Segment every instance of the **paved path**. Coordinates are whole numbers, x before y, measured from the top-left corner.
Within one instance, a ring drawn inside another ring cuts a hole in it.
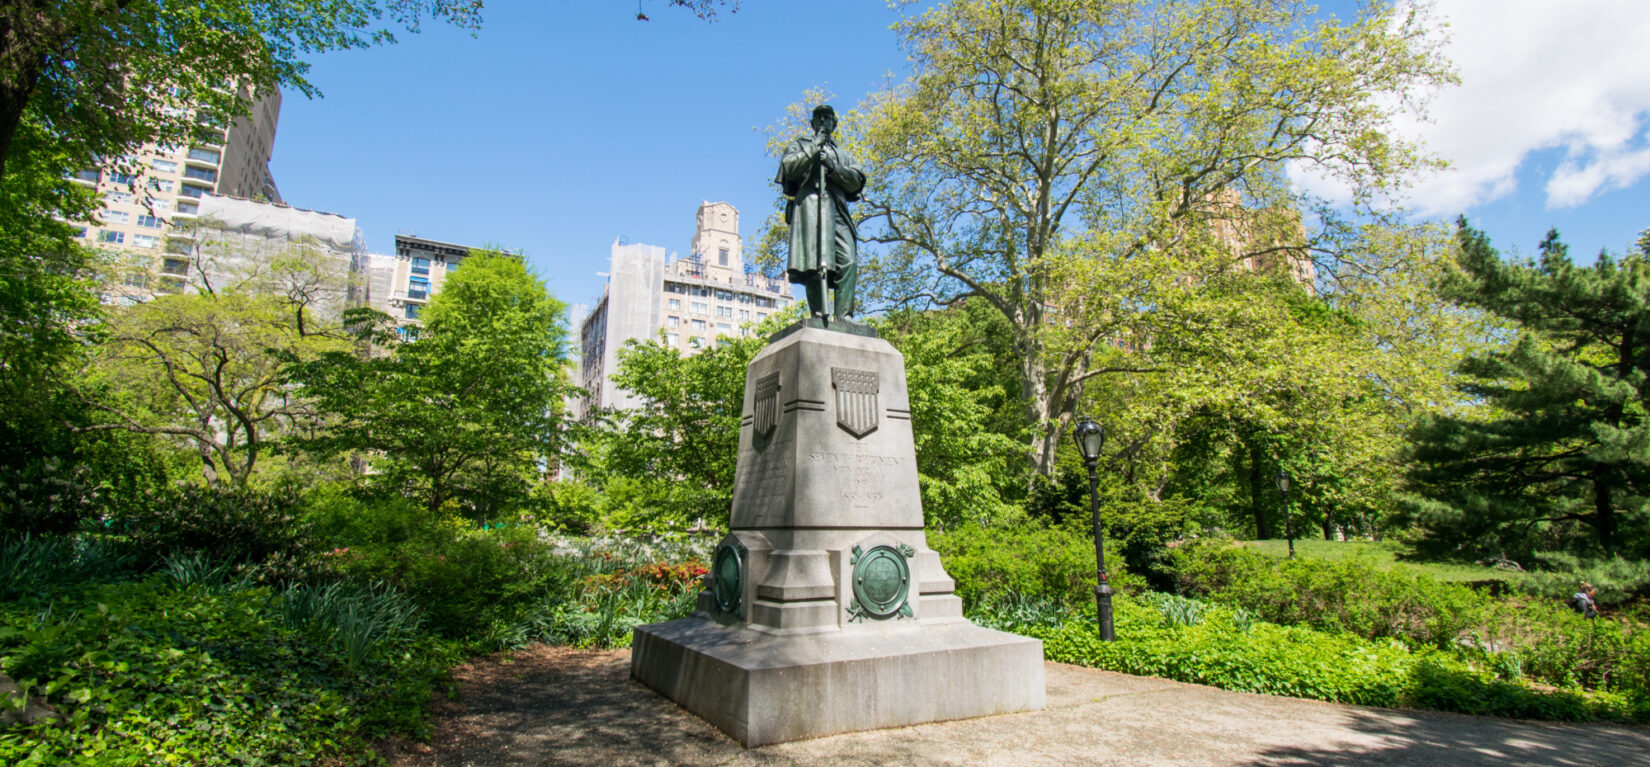
[[[726,765],[730,767],[825,765],[935,765],[1027,767],[1046,765],[1563,765],[1650,766],[1650,727],[1548,724],[1403,710],[1376,709],[1224,691],[1207,687],[1048,663],[1048,708],[1043,711],[850,734],[747,750],[679,707],[628,678],[628,651],[588,652],[536,646],[513,655],[478,661],[455,672],[463,693],[458,701],[438,703],[434,735],[429,744],[391,743],[384,750],[395,767],[541,765],[616,767],[623,765]]]

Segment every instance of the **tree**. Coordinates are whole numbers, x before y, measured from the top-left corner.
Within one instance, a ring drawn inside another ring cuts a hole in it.
[[[708,524],[725,526],[732,503],[746,370],[751,360],[766,344],[765,333],[760,330],[744,338],[720,338],[715,345],[689,356],[656,340],[632,340],[621,350],[613,384],[634,394],[641,402],[640,406],[599,413],[599,421],[581,430],[580,471],[607,491],[609,526],[657,529],[703,520]],[[769,331],[777,329],[778,320],[771,320],[760,327]]]
[[[315,311],[327,284],[343,289],[342,266],[315,250],[299,246],[272,253],[228,252],[223,243],[206,240],[198,230],[191,253],[197,276],[189,292],[164,295],[110,313],[91,354],[87,372],[80,383],[85,404],[105,417],[100,422],[78,427],[80,431],[120,430],[182,438],[194,445],[207,484],[217,486],[221,479],[245,488],[275,434],[314,417],[309,403],[290,390],[282,371],[287,363],[350,348],[337,316]],[[238,273],[219,274],[205,265],[216,257],[238,262]],[[214,285],[208,274],[230,278]]]
[[[566,382],[567,338],[563,304],[552,297],[518,256],[479,250],[468,255],[423,312],[424,323],[413,340],[398,342],[382,326],[389,319],[379,313],[377,325],[362,322],[365,311],[351,315],[363,337],[388,346],[388,353],[359,356],[349,351],[332,351],[311,362],[293,361],[287,377],[314,401],[324,420],[314,432],[293,439],[300,448],[325,456],[352,455],[368,457],[377,470],[366,479],[387,492],[416,495],[434,512],[453,502],[474,517],[489,517],[522,498],[542,461],[557,455]]]
[[[481,0],[347,0],[322,4],[306,0],[212,0],[178,4],[161,0],[5,0],[0,3],[0,179],[6,174],[16,131],[28,115],[82,164],[119,156],[149,142],[188,144],[202,115],[223,121],[247,113],[253,93],[279,86],[295,88],[306,95],[318,93],[307,79],[303,55],[394,42],[391,25],[416,32],[424,19],[435,19],[474,29],[480,22]]]
[[[1047,475],[1085,380],[1114,371],[1094,364],[1099,348],[1127,334],[1152,305],[1150,280],[1183,273],[1182,255],[1221,245],[1229,260],[1330,258],[1341,254],[1336,237],[1343,229],[1326,225],[1308,233],[1297,214],[1314,203],[1289,181],[1291,168],[1309,168],[1347,183],[1361,212],[1425,161],[1415,150],[1382,131],[1387,117],[1420,90],[1449,78],[1415,9],[1378,6],[1351,24],[1309,17],[1306,7],[1287,1],[1208,0],[1192,3],[1067,0],[955,0],[900,25],[915,73],[911,81],[875,97],[846,123],[873,181],[862,206],[865,237],[886,247],[862,280],[872,297],[893,303],[984,301],[1006,318],[1018,354],[1032,475]],[[1141,261],[1132,275],[1114,271],[1120,291],[1102,295],[1074,263]]]
[[[1458,226],[1461,272],[1448,284],[1455,300],[1514,322],[1517,339],[1506,347],[1466,358],[1460,369],[1469,378],[1461,389],[1478,411],[1424,419],[1415,430],[1415,478],[1424,491],[1414,502],[1416,513],[1440,542],[1459,549],[1519,557],[1539,547],[1597,548],[1614,555],[1631,546],[1636,557],[1650,553],[1646,509],[1650,483],[1650,276],[1650,231],[1640,238],[1634,252],[1619,260],[1604,252],[1591,267],[1575,266],[1554,230],[1540,243],[1537,261],[1503,261],[1485,236],[1462,219]],[[1591,533],[1578,536],[1577,524]]]

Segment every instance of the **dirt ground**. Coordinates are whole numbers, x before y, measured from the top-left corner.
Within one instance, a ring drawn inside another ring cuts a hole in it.
[[[535,645],[517,652],[479,660],[455,671],[461,697],[436,703],[434,732],[429,744],[393,740],[382,751],[394,767],[490,767],[508,765],[726,765],[730,767],[824,765],[993,765],[1027,767],[1046,765],[1562,765],[1650,766],[1650,728],[1620,725],[1563,725],[1402,710],[1376,709],[1223,691],[1214,688],[1047,663],[1048,708],[1043,711],[848,734],[747,750],[682,708],[628,678],[629,651],[579,651]]]

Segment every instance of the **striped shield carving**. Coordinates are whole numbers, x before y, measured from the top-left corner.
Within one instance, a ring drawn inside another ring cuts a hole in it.
[[[837,425],[857,438],[861,438],[878,428],[878,407],[879,378],[876,372],[832,367],[832,386],[836,393]]]
[[[778,404],[778,395],[780,388],[780,373],[775,371],[758,379],[755,387],[753,428],[756,434],[763,437],[769,437],[777,426],[779,409]]]

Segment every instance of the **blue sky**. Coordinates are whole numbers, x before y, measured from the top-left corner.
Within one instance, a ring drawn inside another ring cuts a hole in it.
[[[521,248],[558,297],[570,303],[591,302],[600,295],[609,247],[617,236],[685,252],[701,200],[729,201],[742,211],[742,233],[752,238],[778,193],[762,132],[810,87],[827,88],[841,110],[906,72],[905,56],[889,26],[900,17],[881,0],[746,0],[740,10],[707,24],[658,0],[640,0],[651,21],[637,21],[634,1],[494,0],[477,35],[431,26],[394,46],[318,56],[309,77],[326,95],[313,101],[289,92],[283,105],[272,169],[288,204],[356,217],[373,252],[390,252],[397,232],[458,243]],[[1455,162],[1456,168],[1419,187],[1410,205],[1429,215],[1450,218],[1463,211],[1503,249],[1529,253],[1548,227],[1557,226],[1578,257],[1627,247],[1650,222],[1650,58],[1638,51],[1650,34],[1650,16],[1626,1],[1440,0],[1464,83],[1434,101],[1432,123],[1401,126]]]

